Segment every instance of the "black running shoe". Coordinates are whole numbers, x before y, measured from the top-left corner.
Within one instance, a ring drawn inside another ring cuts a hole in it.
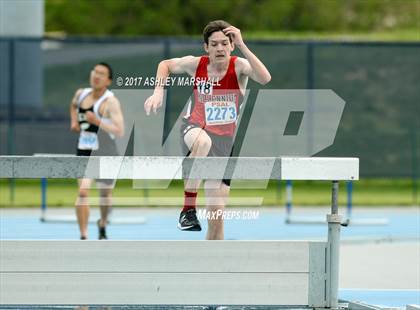
[[[100,240],[104,240],[108,239],[106,233],[106,229],[105,227],[101,227],[100,224],[100,220],[98,220],[97,223],[99,234],[98,239]]]
[[[201,226],[199,221],[197,218],[195,209],[190,209],[187,211],[182,211],[180,214],[179,222],[177,227],[181,230],[190,231],[201,231]]]

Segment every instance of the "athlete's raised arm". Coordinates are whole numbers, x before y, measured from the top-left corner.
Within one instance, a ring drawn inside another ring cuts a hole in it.
[[[146,99],[144,106],[147,116],[152,111],[156,114],[158,108],[162,105],[164,90],[164,85],[166,80],[170,74],[181,74],[186,73],[190,75],[190,76],[194,76],[200,58],[192,56],[186,56],[179,58],[175,58],[164,60],[159,63],[156,75],[156,83],[153,95]]]
[[[120,102],[115,96],[112,96],[107,99],[106,104],[106,109],[104,115],[112,121],[110,122],[104,122],[97,118],[93,112],[89,111],[86,112],[86,120],[90,123],[95,125],[99,127],[103,130],[118,137],[122,137],[124,134],[124,120]]]
[[[251,50],[247,47],[242,38],[240,30],[233,26],[231,26],[224,29],[223,32],[226,35],[231,37],[232,41],[238,49],[239,49],[246,59],[242,58],[238,58],[237,63],[240,73],[249,77],[255,81],[263,85],[268,83],[271,79],[271,75],[265,66]]]

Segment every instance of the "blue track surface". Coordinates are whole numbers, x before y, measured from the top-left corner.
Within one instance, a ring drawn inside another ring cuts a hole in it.
[[[404,307],[409,304],[420,304],[420,290],[358,290],[340,289],[339,293],[339,297],[344,300],[357,301],[363,302],[372,305],[376,305],[384,307]]]
[[[326,225],[285,225],[283,214],[277,211],[268,209],[261,209],[258,219],[246,220],[227,220],[225,226],[225,238],[237,240],[253,240],[326,239],[327,235]],[[187,233],[179,231],[176,227],[178,214],[172,211],[167,213],[160,212],[147,214],[147,224],[110,225],[108,231],[113,240],[204,240],[207,223],[202,220],[204,231]],[[78,229],[76,223],[41,223],[38,217],[20,215],[6,216],[2,215],[0,219],[0,239],[78,239]],[[361,239],[407,239],[420,238],[420,212],[399,213],[391,212],[387,214],[380,214],[381,217],[386,217],[389,221],[389,225],[379,226],[351,226],[342,228],[342,240],[347,241]],[[354,217],[366,219],[371,218],[377,218],[378,214],[373,212],[370,214],[364,213],[360,216],[356,213]],[[94,224],[90,224],[89,229],[91,235],[96,237],[97,229]],[[143,215],[137,209],[136,215]],[[118,209],[113,214],[118,217]],[[317,219],[326,217],[317,215]]]

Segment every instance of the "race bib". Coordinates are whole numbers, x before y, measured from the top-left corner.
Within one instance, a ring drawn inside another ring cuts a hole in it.
[[[236,103],[231,101],[225,102],[214,101],[205,103],[205,107],[206,125],[223,125],[232,123],[236,122],[237,116],[237,112]]]
[[[78,148],[84,150],[97,150],[99,147],[98,138],[97,134],[93,132],[81,131],[79,138],[78,144]]]

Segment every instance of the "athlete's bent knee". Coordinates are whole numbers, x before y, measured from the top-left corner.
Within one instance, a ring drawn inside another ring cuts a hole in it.
[[[212,142],[209,136],[205,135],[200,135],[197,139],[194,144],[194,146],[200,150],[210,150],[211,146],[212,146]]]
[[[88,190],[82,189],[80,189],[78,195],[79,198],[88,198]]]

